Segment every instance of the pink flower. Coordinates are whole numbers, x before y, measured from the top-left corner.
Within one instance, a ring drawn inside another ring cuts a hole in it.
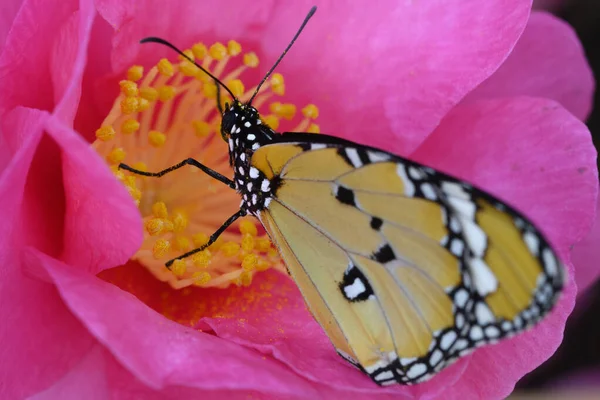
[[[0,397],[5,398],[137,398],[182,397],[186,398],[255,397],[293,398],[388,397],[500,398],[508,395],[519,378],[551,356],[561,340],[564,323],[575,303],[576,287],[571,282],[554,312],[534,330],[502,343],[479,350],[421,386],[381,388],[340,359],[307,311],[295,286],[270,258],[266,272],[244,275],[240,268],[229,270],[244,287],[206,288],[171,289],[179,280],[150,267],[156,239],[145,233],[136,204],[99,154],[113,161],[123,155],[98,143],[90,147],[95,131],[111,117],[124,118],[113,104],[119,93],[119,83],[133,64],[152,66],[164,55],[176,60],[169,51],[154,45],[137,45],[138,39],[150,35],[161,36],[182,47],[233,39],[259,55],[260,67],[243,72],[244,84],[256,83],[292,35],[310,3],[286,5],[265,0],[251,6],[236,0],[210,5],[181,0],[178,4],[79,0],[9,0],[0,13],[11,29],[0,28],[0,98],[2,235],[0,295],[1,336]],[[300,106],[315,102],[320,108],[319,128],[307,116],[300,124],[397,152],[474,182],[515,205],[541,227],[558,250],[572,276],[597,276],[597,266],[585,265],[574,271],[569,249],[586,235],[595,217],[597,189],[596,154],[583,120],[589,112],[593,80],[573,31],[552,16],[534,13],[529,19],[530,0],[469,2],[441,0],[426,2],[371,2],[366,6],[342,7],[331,1],[319,1],[319,11],[279,69],[285,78],[285,100]],[[220,193],[202,215],[181,215],[177,221],[214,227],[235,196]],[[141,188],[122,177],[134,198],[150,185],[164,195],[172,192],[144,180]],[[228,240],[259,240],[261,234],[241,225],[244,236],[232,230]],[[144,209],[144,197],[140,202],[146,230],[150,218],[162,219],[162,211]],[[236,263],[215,249],[213,265],[230,267]],[[205,184],[188,187],[181,195],[207,195]],[[221,166],[221,154],[205,148],[202,154]],[[199,274],[190,279],[203,287],[212,283]],[[285,128],[285,110],[272,111]],[[158,151],[163,151],[160,134],[154,138]],[[152,124],[142,121],[139,130]]]

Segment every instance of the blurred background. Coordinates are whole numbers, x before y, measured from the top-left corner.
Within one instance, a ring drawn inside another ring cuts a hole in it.
[[[553,357],[540,367],[523,378],[518,384],[513,398],[549,398],[552,392],[552,398],[574,398],[572,390],[585,392],[585,398],[600,399],[600,283],[598,281],[585,292],[579,294],[575,310],[568,320],[563,343]],[[597,84],[593,110],[587,122],[597,149],[600,148],[600,92],[597,85],[600,78],[600,0],[534,0],[534,9],[550,11],[565,21],[574,28],[584,48],[589,62],[594,73]]]

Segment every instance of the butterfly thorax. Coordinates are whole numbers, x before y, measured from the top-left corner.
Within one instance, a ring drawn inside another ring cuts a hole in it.
[[[229,148],[229,161],[234,171],[234,182],[237,190],[242,197],[241,207],[253,215],[267,207],[270,202],[274,185],[261,171],[251,165],[252,154],[262,146],[272,142],[277,133],[261,121],[259,113],[254,107],[236,101],[224,111],[221,126],[222,137],[227,140]]]

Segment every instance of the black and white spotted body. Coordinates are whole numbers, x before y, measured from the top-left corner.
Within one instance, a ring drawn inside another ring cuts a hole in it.
[[[234,181],[236,189],[242,198],[240,208],[254,215],[261,210],[268,207],[277,184],[266,178],[264,174],[249,164],[254,152],[264,145],[271,143],[279,134],[263,123],[258,112],[254,107],[236,101],[223,112],[221,131],[223,138],[227,140],[229,148],[229,162],[234,171]]]

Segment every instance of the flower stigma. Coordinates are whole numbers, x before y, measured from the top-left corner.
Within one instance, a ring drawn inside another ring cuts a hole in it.
[[[185,58],[180,57],[176,64],[164,58],[146,72],[142,66],[132,66],[127,72],[127,77],[119,83],[120,93],[96,134],[93,147],[106,160],[114,174],[124,185],[139,208],[144,224],[144,240],[142,246],[132,258],[149,270],[154,277],[176,289],[192,286],[222,288],[232,285],[249,286],[255,274],[273,268],[286,271],[277,252],[257,220],[250,216],[238,220],[212,245],[188,258],[176,260],[169,270],[165,262],[206,243],[209,237],[239,207],[240,197],[238,193],[192,166],[186,166],[161,177],[142,177],[117,168],[121,161],[139,170],[158,172],[191,157],[224,175],[231,177],[227,145],[220,136],[221,117],[216,104],[216,87],[214,81]],[[259,66],[259,57],[253,52],[243,53],[241,45],[233,40],[226,44],[216,43],[208,47],[199,42],[184,52],[227,85],[241,102],[248,101],[257,87],[247,88],[242,79],[246,72]],[[286,130],[319,133],[319,126],[313,122],[318,116],[318,108],[310,103],[297,114],[297,105],[274,100],[285,95],[285,81],[281,74],[273,73],[252,103],[258,109],[269,110],[262,118],[263,122],[278,131],[281,124]],[[221,90],[222,103],[231,101],[226,92]]]

